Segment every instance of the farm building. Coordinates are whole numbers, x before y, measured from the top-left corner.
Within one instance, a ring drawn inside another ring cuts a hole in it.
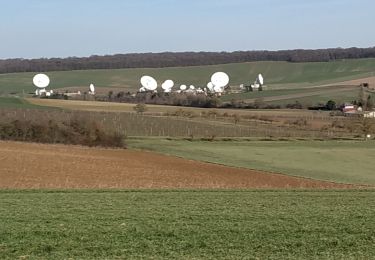
[[[363,117],[366,118],[375,118],[375,111],[367,111],[363,113]]]
[[[345,103],[342,107],[342,111],[345,113],[352,112],[350,113],[356,112],[358,111],[358,107],[355,105],[349,103]]]
[[[348,117],[358,117],[371,118],[375,118],[375,111],[360,111],[352,110],[350,111],[344,112],[344,115]]]

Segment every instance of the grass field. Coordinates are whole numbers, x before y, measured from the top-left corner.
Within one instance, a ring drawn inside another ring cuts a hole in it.
[[[4,108],[27,109],[48,109],[48,106],[40,106],[29,102],[24,99],[19,98],[7,97],[0,97],[0,108]]]
[[[350,183],[375,185],[375,173],[374,175],[375,163],[372,156],[375,154],[375,141],[370,141],[366,142],[360,141],[225,141],[207,142],[197,141],[150,139],[129,139],[128,142],[130,147],[138,149],[144,149],[177,156],[190,159],[209,162],[238,167],[277,172],[297,176],[343,183]]]
[[[336,82],[372,76],[375,70],[375,59],[360,59],[358,60],[349,60],[330,62],[302,63],[272,62],[258,62],[207,66],[184,67],[153,69],[130,69],[108,70],[71,71],[63,72],[54,72],[48,73],[51,79],[51,83],[50,87],[53,89],[61,88],[80,87],[87,89],[90,83],[94,83],[98,88],[116,88],[133,91],[139,89],[139,80],[142,75],[147,74],[156,77],[160,83],[167,79],[171,79],[175,81],[176,85],[185,84],[193,84],[197,86],[205,86],[210,80],[211,74],[216,71],[225,71],[230,75],[231,79],[230,85],[238,85],[244,83],[252,83],[259,72],[265,75],[266,83],[270,88],[296,88],[313,84],[319,84]],[[24,90],[27,93],[34,92],[34,88],[32,85],[32,78],[35,73],[18,73],[14,74],[4,74],[0,75],[0,93],[20,93]]]
[[[302,104],[308,105],[325,104],[330,100],[334,100],[337,104],[342,104],[346,102],[354,102],[352,101],[358,99],[359,95],[359,89],[348,89],[344,91],[336,91],[338,92],[328,94],[323,92],[320,94],[310,96],[295,98],[291,98],[282,100],[270,101],[266,103],[281,105],[292,104],[296,101],[300,102]],[[371,96],[375,97],[374,95]]]
[[[373,222],[375,197],[374,191],[278,191],[91,191],[4,191],[0,192],[0,259],[7,259],[151,259],[325,259],[371,259],[375,254],[375,222]]]
[[[255,102],[261,98],[263,102],[276,104],[280,105],[285,104],[291,104],[297,101],[305,105],[308,104],[314,105],[318,103],[323,103],[331,99],[336,101],[339,104],[346,102],[350,102],[358,98],[359,92],[359,86],[343,86],[339,85],[337,86],[329,86],[309,88],[281,89],[272,89],[264,91],[259,92],[259,91],[243,93],[230,94],[226,95],[221,98],[222,101],[241,100],[248,102]]]

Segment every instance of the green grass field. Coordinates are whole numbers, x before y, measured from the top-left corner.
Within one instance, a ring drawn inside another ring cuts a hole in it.
[[[49,109],[49,107],[45,106],[40,106],[33,104],[32,104],[25,100],[21,98],[5,97],[0,97],[0,108],[4,108],[21,109]]]
[[[375,254],[375,226],[374,218],[375,191],[369,191],[49,191],[0,191],[0,259],[7,259],[371,259]]]
[[[266,79],[266,84],[271,88],[297,88],[308,85],[314,84],[338,82],[345,80],[372,76],[375,70],[375,59],[361,59],[357,60],[349,60],[330,62],[302,63],[274,62],[258,62],[231,64],[208,66],[184,67],[153,69],[129,69],[107,70],[72,71],[62,72],[52,72],[48,73],[51,79],[51,89],[73,87],[88,87],[90,83],[94,83],[97,87],[120,88],[133,91],[139,89],[139,80],[142,75],[147,74],[156,77],[160,84],[167,79],[171,79],[175,81],[176,85],[185,84],[193,84],[197,86],[205,86],[210,80],[211,74],[217,71],[225,71],[230,75],[231,79],[230,85],[238,85],[244,83],[252,83],[255,79],[258,73],[263,73]],[[32,84],[32,78],[35,73],[19,73],[15,74],[4,74],[0,75],[0,93],[20,93],[24,90],[27,93],[34,92],[34,88]]]
[[[238,167],[269,171],[322,180],[344,183],[375,185],[375,163],[373,159],[375,152],[375,141],[370,141],[366,142],[362,141],[218,141],[212,142],[177,140],[151,139],[129,139],[128,143],[131,148],[151,150],[162,153],[190,159],[209,162]]]
[[[270,104],[281,105],[292,104],[296,101],[300,102],[302,104],[307,105],[326,104],[329,100],[333,100],[338,104],[342,104],[346,102],[353,102],[353,101],[358,99],[359,95],[359,89],[355,89],[357,90],[342,91],[338,91],[334,93],[330,94],[323,94],[305,97],[295,98],[286,99],[282,100],[272,101],[266,102]],[[375,97],[375,95],[372,95],[372,97]]]
[[[262,98],[264,102],[271,104],[276,104],[280,105],[291,104],[297,101],[303,104],[309,104],[314,105],[320,103],[325,103],[329,100],[332,99],[336,100],[338,104],[346,102],[350,102],[358,98],[359,94],[359,88],[353,87],[332,86],[330,87],[298,88],[290,89],[270,89],[263,91],[258,91],[243,93],[230,94],[226,95],[221,98],[222,101],[243,100],[248,102],[251,100],[255,101],[260,98]],[[294,95],[299,95],[302,94],[302,97],[291,97]],[[268,98],[275,99],[270,101]]]

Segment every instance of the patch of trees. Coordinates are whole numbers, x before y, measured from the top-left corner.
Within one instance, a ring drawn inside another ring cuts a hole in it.
[[[317,110],[330,111],[339,110],[339,108],[334,100],[330,100],[325,104],[320,104],[313,106],[311,106],[307,109],[312,110]]]
[[[221,101],[218,97],[212,96],[207,96],[203,94],[177,93],[161,93],[163,92],[155,93],[145,92],[134,95],[128,92],[121,92],[117,93],[109,92],[107,96],[97,96],[96,99],[97,101],[112,102],[128,103],[143,104],[167,105],[176,106],[196,107],[207,108],[216,108],[221,106]]]
[[[375,58],[375,47],[370,48],[340,48],[309,50],[302,50],[258,51],[215,52],[185,52],[175,53],[171,52],[157,53],[122,54],[99,56],[96,55],[82,58],[76,57],[60,58],[22,59],[12,59],[0,60],[0,73],[31,72],[65,71],[76,70],[103,69],[138,68],[155,68],[185,66],[214,65],[220,64],[237,63],[259,61],[276,61],[299,62],[325,62],[346,59],[369,58]]]
[[[103,126],[96,122],[80,118],[80,119],[77,118],[64,121],[50,120],[46,122],[42,120],[30,120],[23,118],[8,119],[10,118],[0,120],[0,140],[25,141],[43,143],[55,143],[79,145],[91,146],[114,147],[125,148],[124,136],[117,133],[112,133],[104,129]]]

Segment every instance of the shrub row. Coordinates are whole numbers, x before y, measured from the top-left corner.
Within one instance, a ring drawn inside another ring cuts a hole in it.
[[[26,141],[44,143],[56,143],[80,145],[90,146],[117,147],[125,148],[124,136],[118,133],[105,131],[103,126],[94,121],[84,120],[76,118],[66,121],[47,120],[47,122],[41,121],[33,121],[25,119],[18,119],[9,121],[5,120],[1,120],[0,125],[0,140]]]

